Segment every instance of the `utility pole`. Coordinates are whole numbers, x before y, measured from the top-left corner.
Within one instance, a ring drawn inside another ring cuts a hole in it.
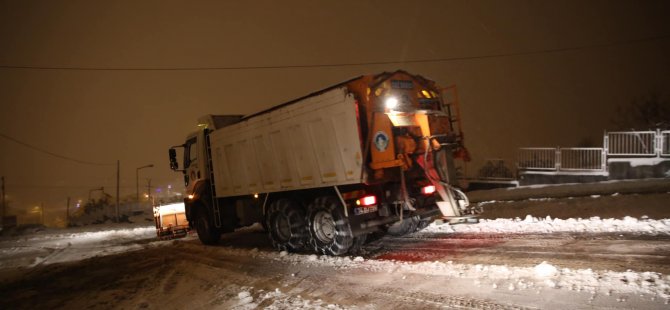
[[[41,206],[41,213],[40,211],[41,217],[41,223],[44,227],[45,226],[44,219],[44,204],[42,201]]]
[[[150,168],[154,166],[153,164],[150,164],[146,165],[136,168],[136,206],[139,210],[140,203],[139,184],[139,170],[146,168]]]
[[[119,210],[119,198],[120,194],[119,194],[120,174],[120,160],[117,160],[117,170],[116,189],[116,221],[117,223],[120,221]]]
[[[151,184],[151,178],[147,178],[147,193],[149,201],[154,201],[151,199],[152,197],[151,187],[152,189]]]
[[[69,211],[70,201],[70,197],[67,197],[66,212],[66,228],[70,226],[70,218]]]

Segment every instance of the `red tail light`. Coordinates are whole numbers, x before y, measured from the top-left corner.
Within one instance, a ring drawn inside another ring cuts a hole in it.
[[[372,196],[366,196],[357,200],[356,203],[358,205],[364,206],[368,206],[375,205],[376,203],[376,197],[371,195]]]
[[[436,190],[435,186],[431,185],[429,185],[422,188],[422,193],[425,195],[433,194]]]

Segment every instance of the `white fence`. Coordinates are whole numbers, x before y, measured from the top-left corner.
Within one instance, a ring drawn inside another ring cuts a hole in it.
[[[603,148],[520,148],[518,155],[518,168],[524,170],[566,171],[606,171],[606,161]]]
[[[519,148],[517,163],[519,169],[545,170],[554,171],[558,169],[557,163],[560,163],[560,154],[557,148]]]
[[[656,155],[658,150],[657,147],[658,143],[657,132],[653,131],[641,131],[637,132],[611,132],[606,134],[604,138],[604,143],[608,156],[633,156],[652,156]]]
[[[559,170],[574,171],[606,171],[606,156],[603,148],[560,148],[560,165]]]
[[[670,157],[670,131],[650,131],[610,132],[604,135],[604,148],[520,148],[518,153],[517,166],[520,170],[555,171],[607,171],[607,158]]]

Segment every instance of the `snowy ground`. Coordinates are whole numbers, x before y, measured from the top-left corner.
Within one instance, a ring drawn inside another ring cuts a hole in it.
[[[0,308],[121,308],[310,309],[464,308],[487,309],[529,308],[552,309],[634,308],[647,309],[667,309],[670,293],[670,219],[631,218],[539,218],[521,215],[517,218],[484,220],[474,225],[432,225],[418,233],[402,238],[385,237],[366,246],[367,253],[351,257],[330,257],[304,253],[298,254],[272,251],[259,224],[225,236],[220,247],[201,246],[194,235],[175,241],[156,241],[154,228],[149,226],[114,226],[80,228],[75,231],[53,230],[0,238],[0,288],[3,292]],[[588,199],[610,201],[611,195]],[[513,208],[515,202],[504,204]]]

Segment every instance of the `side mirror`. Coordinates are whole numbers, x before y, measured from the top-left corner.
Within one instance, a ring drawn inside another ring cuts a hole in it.
[[[174,171],[178,170],[179,168],[178,162],[177,161],[177,157],[176,150],[172,148],[170,149],[169,150],[169,156],[170,168]]]

